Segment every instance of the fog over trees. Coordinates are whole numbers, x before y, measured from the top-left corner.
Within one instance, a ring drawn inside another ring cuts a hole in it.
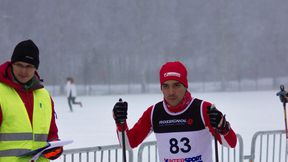
[[[74,76],[78,84],[121,84],[144,83],[158,83],[158,72],[161,65],[167,61],[181,60],[189,68],[189,78],[190,82],[222,81],[267,78],[275,78],[288,76],[288,1],[282,0],[166,0],[36,0],[13,1],[9,0],[0,0],[0,62],[9,61],[14,48],[18,42],[27,39],[32,39],[38,46],[40,50],[40,65],[39,72],[46,84],[53,85],[63,84],[67,76]]]

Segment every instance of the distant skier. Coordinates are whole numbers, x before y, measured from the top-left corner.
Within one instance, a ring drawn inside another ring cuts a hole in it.
[[[66,90],[68,102],[69,107],[71,112],[73,112],[73,109],[72,104],[75,104],[80,106],[80,107],[84,106],[82,104],[82,102],[76,102],[77,93],[76,88],[74,81],[75,80],[71,77],[69,77],[65,80],[67,81],[66,84]]]
[[[178,61],[174,62],[168,62],[161,67],[160,72],[160,85],[163,96],[163,100],[149,107],[143,114],[136,124],[130,130],[126,124],[128,103],[121,100],[114,105],[113,112],[113,116],[117,125],[117,132],[121,145],[126,138],[127,140],[125,148],[135,148],[153,131],[156,137],[159,154],[160,162],[175,161],[212,162],[212,137],[215,135],[218,141],[223,145],[234,148],[237,142],[237,138],[235,133],[228,122],[225,117],[212,103],[193,97],[188,90],[187,69],[181,62]],[[124,127],[126,137],[122,139],[121,137],[123,125]]]

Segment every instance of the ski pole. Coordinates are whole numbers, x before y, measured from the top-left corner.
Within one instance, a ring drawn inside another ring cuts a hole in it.
[[[287,121],[286,106],[286,98],[285,98],[283,103],[284,117],[285,126],[286,140],[286,149],[285,162],[287,160],[287,156],[288,146],[288,136]],[[284,88],[283,89],[284,91]]]
[[[287,91],[286,93],[284,85],[280,85],[280,90],[276,95],[280,97],[280,100],[283,104],[284,116],[285,128],[286,138],[286,142],[288,139],[288,135],[287,122],[286,107],[287,97],[286,99],[287,95]]]
[[[126,154],[125,141],[125,136],[124,123],[122,123],[122,144],[123,158],[123,162],[126,162]]]
[[[283,103],[284,113],[284,117],[285,127],[286,137],[286,141],[288,139],[288,135],[287,122],[286,108],[286,103]]]
[[[283,104],[284,114],[285,130],[286,136],[286,151],[285,162],[287,159],[288,143],[288,135],[287,122],[286,107],[288,93],[285,90],[285,89],[284,85],[280,85],[280,91],[275,95],[279,96],[280,100]]]
[[[126,155],[125,140],[125,121],[121,121],[120,124],[121,124],[121,128],[122,140],[122,148],[123,158],[123,162],[126,162]],[[120,97],[119,102],[122,102],[122,100]]]
[[[214,129],[214,136],[215,150],[215,158],[216,162],[219,162],[218,153],[218,146],[217,139],[216,135],[217,131],[218,130]]]

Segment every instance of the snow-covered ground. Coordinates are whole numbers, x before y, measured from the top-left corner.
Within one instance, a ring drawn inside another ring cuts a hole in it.
[[[121,98],[128,102],[128,124],[131,128],[147,107],[161,100],[162,98],[162,94],[158,94],[144,94],[122,95],[90,96],[80,96],[76,99],[83,102],[83,109],[76,105],[74,107],[74,111],[72,114],[69,110],[66,97],[62,96],[54,96],[55,107],[58,117],[57,121],[60,138],[64,140],[74,140],[75,143],[65,146],[65,149],[118,144],[112,112],[113,105]],[[273,91],[262,91],[240,92],[230,92],[190,93],[195,97],[215,103],[216,107],[226,114],[226,118],[231,124],[236,133],[240,134],[242,136],[244,143],[244,154],[247,155],[250,153],[250,147],[252,136],[256,131],[265,130],[275,130],[284,129],[284,117],[282,104],[276,94],[277,90]],[[154,140],[154,134],[152,134],[145,140],[147,141]]]

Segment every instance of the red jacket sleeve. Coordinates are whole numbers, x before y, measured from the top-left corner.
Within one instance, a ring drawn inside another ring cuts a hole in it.
[[[142,143],[144,139],[148,136],[152,129],[151,118],[151,114],[153,106],[151,106],[146,110],[140,118],[130,130],[128,127],[126,122],[124,128],[126,130],[126,134],[128,138],[130,147],[133,148],[137,147],[140,143]],[[119,124],[118,123],[117,128],[118,132],[121,132],[122,128],[123,127]],[[120,139],[119,137],[118,135],[118,139]]]
[[[59,139],[58,134],[58,130],[55,119],[56,117],[56,115],[54,107],[54,103],[51,97],[52,109],[52,116],[50,125],[50,129],[48,135],[48,141],[52,141],[57,140]]]
[[[212,105],[208,102],[204,102],[202,106],[202,110],[205,126],[208,127],[209,130],[212,135],[216,134],[216,137],[219,142],[223,145],[224,145],[228,146],[232,148],[236,147],[237,141],[237,137],[234,131],[230,126],[230,128],[227,134],[223,135],[218,133],[219,132],[215,132],[210,123],[209,116],[208,118],[207,111],[207,107]]]

